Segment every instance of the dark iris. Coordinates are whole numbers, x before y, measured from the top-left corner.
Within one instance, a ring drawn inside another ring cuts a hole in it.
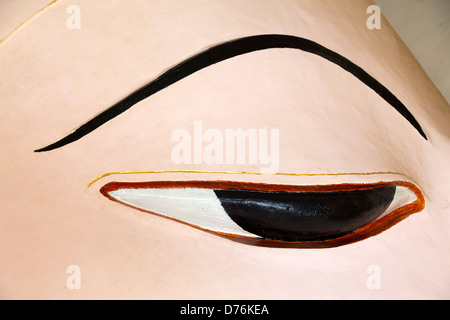
[[[325,192],[278,192],[254,190],[244,190],[236,189],[214,190],[226,212],[232,220],[245,230],[263,238],[290,241],[309,241],[331,239],[348,234],[378,218],[390,205],[394,197],[396,186],[390,186],[364,190]]]

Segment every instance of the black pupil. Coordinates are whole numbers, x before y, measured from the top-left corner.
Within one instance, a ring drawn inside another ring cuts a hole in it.
[[[278,192],[254,190],[229,189],[223,190],[214,190],[226,212],[234,222],[247,231],[267,239],[290,241],[309,241],[331,239],[348,234],[378,218],[390,205],[394,197],[396,186],[390,186],[364,190],[325,192]]]

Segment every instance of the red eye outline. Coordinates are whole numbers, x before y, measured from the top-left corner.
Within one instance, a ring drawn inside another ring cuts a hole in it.
[[[422,211],[425,207],[425,200],[423,195],[419,188],[413,183],[405,181],[394,181],[360,184],[351,183],[345,184],[317,185],[286,185],[244,182],[230,181],[205,181],[194,180],[190,181],[162,181],[140,182],[109,182],[100,188],[100,192],[109,199],[147,213],[151,213],[166,218],[179,222],[204,231],[213,234],[238,242],[250,245],[263,247],[286,248],[331,248],[357,242],[379,234],[393,226],[414,213]],[[416,200],[400,207],[364,226],[348,234],[337,238],[324,240],[306,241],[289,241],[275,240],[231,234],[208,230],[192,224],[154,212],[131,205],[112,197],[109,193],[118,189],[131,188],[135,189],[144,188],[190,188],[213,189],[231,189],[292,192],[323,192],[346,191],[363,190],[388,186],[398,186],[407,188],[415,194]]]

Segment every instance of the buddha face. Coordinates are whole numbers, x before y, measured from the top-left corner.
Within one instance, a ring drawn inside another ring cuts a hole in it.
[[[365,25],[367,3],[294,2],[278,3],[200,2],[195,6],[172,2],[103,6],[86,2],[80,3],[80,29],[67,28],[69,2],[57,1],[8,37],[0,46],[3,90],[3,146],[5,151],[2,224],[3,290],[4,297],[121,298],[355,298],[408,298],[448,296],[448,204],[449,116],[446,102],[387,24],[381,30],[369,30]],[[72,291],[66,284],[68,265],[81,269],[81,288]],[[369,285],[373,275],[378,280],[375,288]]]

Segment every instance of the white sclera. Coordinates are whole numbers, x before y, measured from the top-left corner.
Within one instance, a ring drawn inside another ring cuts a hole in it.
[[[201,228],[213,231],[253,237],[257,236],[244,230],[231,219],[225,211],[216,195],[212,189],[184,188],[179,188],[161,189],[157,188],[137,189],[125,188],[110,192],[111,196],[127,204],[172,218],[197,226]]]
[[[394,198],[390,205],[387,209],[378,219],[382,217],[403,206],[413,202],[417,200],[417,198],[414,192],[413,192],[408,188],[401,186],[396,186],[396,190],[395,193]]]

